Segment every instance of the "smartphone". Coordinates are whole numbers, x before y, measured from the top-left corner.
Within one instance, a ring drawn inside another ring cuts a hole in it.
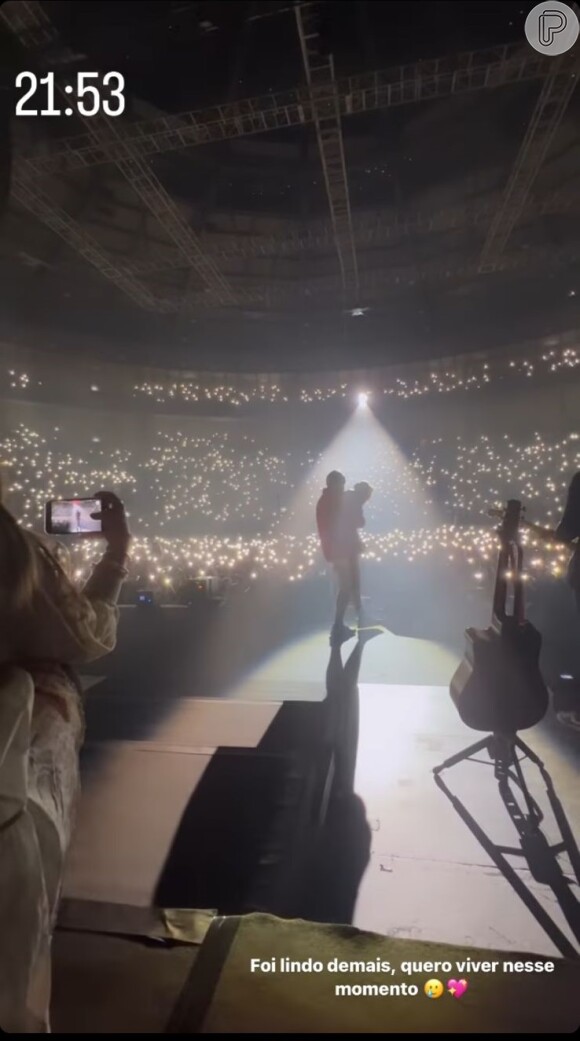
[[[102,520],[93,518],[92,514],[101,512],[102,507],[100,500],[84,498],[68,500],[52,500],[46,503],[45,510],[45,530],[48,535],[76,535],[102,533]]]

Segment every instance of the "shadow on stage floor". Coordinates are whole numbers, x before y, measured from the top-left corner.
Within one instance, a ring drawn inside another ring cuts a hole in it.
[[[364,644],[360,641],[349,655],[332,650],[326,676],[326,699],[317,703],[283,703],[257,748],[244,752],[221,747],[213,757],[184,812],[156,891],[155,902],[160,907],[213,907],[226,914],[265,910],[281,915],[351,923],[360,882],[369,861],[371,834],[361,800],[353,794],[358,736],[358,680]]]
[[[473,739],[457,718],[447,692],[458,658],[444,643],[422,637],[427,622],[419,609],[413,633],[401,623],[372,640],[329,653],[327,635],[319,630],[324,611],[313,584],[296,589],[263,587],[226,609],[211,605],[189,609],[126,609],[122,615],[118,652],[93,673],[87,708],[89,738],[83,754],[84,796],[69,865],[66,894],[71,899],[145,906],[211,908],[227,914],[258,910],[331,922],[353,922],[360,928],[433,938],[441,935],[493,945],[495,924],[510,915],[509,943],[536,950],[544,940],[513,907],[503,880],[482,861],[481,849],[432,784],[432,768]],[[548,718],[532,735],[532,746],[550,761],[556,787],[568,805],[572,827],[580,820],[577,791],[578,739]],[[498,824],[501,844],[510,843],[508,821],[477,774],[459,773],[460,791],[489,835]],[[457,895],[456,921],[446,905]],[[442,897],[433,902],[428,894],[435,884]],[[454,622],[459,632],[467,617]]]

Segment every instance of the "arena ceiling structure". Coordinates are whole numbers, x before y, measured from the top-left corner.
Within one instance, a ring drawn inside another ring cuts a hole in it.
[[[63,349],[155,365],[255,371],[382,365],[500,347],[515,338],[550,334],[580,326],[580,90],[580,44],[558,59],[541,56],[524,40],[524,20],[533,3],[237,2],[75,3],[9,0],[0,6],[1,94],[4,126],[15,109],[15,76],[26,69],[41,77],[52,71],[61,96],[80,70],[120,72],[125,79],[126,109],[122,116],[10,118],[11,183],[0,229],[0,335],[38,348]],[[5,184],[9,149],[2,154]]]

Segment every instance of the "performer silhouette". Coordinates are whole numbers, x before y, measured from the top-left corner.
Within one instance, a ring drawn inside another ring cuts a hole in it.
[[[362,609],[360,575],[360,556],[364,548],[358,532],[366,524],[363,508],[372,495],[372,488],[365,482],[358,483],[352,491],[344,492],[345,477],[336,470],[327,475],[326,486],[318,502],[316,512],[317,524],[323,555],[332,566],[336,577],[338,587],[334,621],[331,632],[330,641],[333,646],[337,646],[356,635],[356,631],[345,625],[345,613],[351,602],[357,615],[358,626],[363,626],[366,620]]]

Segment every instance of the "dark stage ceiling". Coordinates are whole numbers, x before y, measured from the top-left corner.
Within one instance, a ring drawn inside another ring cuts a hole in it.
[[[11,0],[0,6],[1,124],[11,135],[12,175],[0,230],[0,337],[30,344],[167,366],[280,370],[385,364],[488,348],[580,325],[580,119],[580,44],[560,59],[541,57],[525,41],[523,27],[530,3],[329,2],[325,3],[49,2]],[[122,73],[127,107],[121,117],[14,117],[16,75],[25,69],[40,77],[54,72],[57,104],[83,71]],[[6,182],[8,148],[2,154]]]

